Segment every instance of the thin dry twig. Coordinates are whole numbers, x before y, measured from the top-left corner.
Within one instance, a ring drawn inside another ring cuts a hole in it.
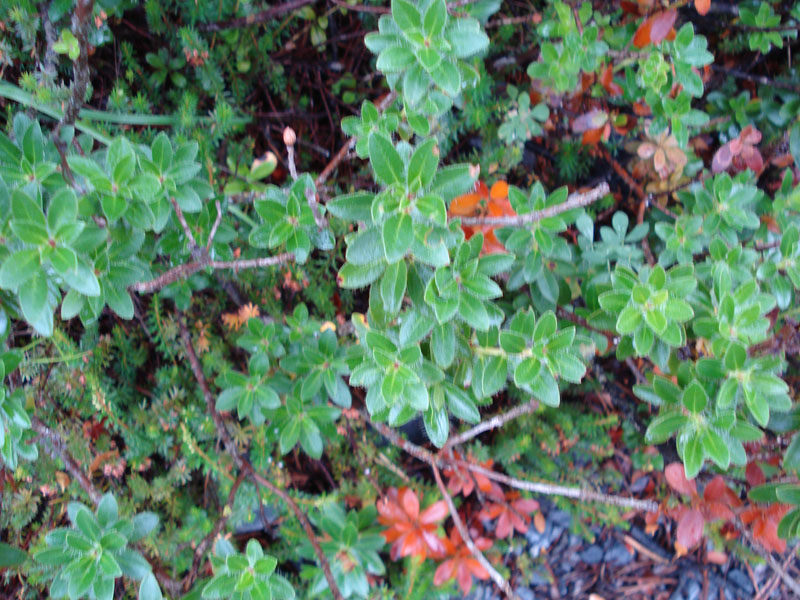
[[[210,232],[209,235],[206,247],[206,253],[209,253],[219,226],[221,222],[222,216],[221,204],[219,200],[215,200],[215,204],[217,212],[217,216]]]
[[[136,283],[129,287],[132,291],[145,294],[155,292],[166,286],[179,280],[184,279],[205,268],[220,269],[232,269],[236,271],[244,269],[269,267],[284,264],[293,260],[295,256],[291,253],[283,253],[275,256],[250,259],[242,259],[230,261],[213,261],[207,256],[195,261],[179,265],[170,269],[161,275],[149,281]]]
[[[610,192],[608,182],[603,182],[596,187],[586,193],[572,193],[565,202],[533,212],[521,215],[489,217],[472,217],[460,218],[461,225],[477,226],[513,227],[535,223],[543,219],[552,217],[570,210],[587,206],[599,200]]]
[[[499,588],[503,590],[507,597],[515,600],[519,598],[514,592],[509,583],[492,565],[475,545],[465,525],[459,515],[452,499],[441,477],[439,469],[435,461],[430,463],[437,485],[448,507],[450,514],[453,519],[455,525],[460,534],[463,541],[474,557],[489,574],[492,579]]]
[[[526,403],[519,405],[512,409],[504,413],[495,416],[483,422],[460,434],[454,436],[447,440],[442,449],[443,452],[456,445],[461,444],[487,431],[501,427],[506,423],[522,415],[534,412],[540,404],[534,399]]]
[[[193,347],[190,333],[183,318],[179,318],[180,331],[192,372],[199,385],[206,403],[207,410],[211,416],[227,451],[242,472],[258,485],[263,487],[280,498],[288,506],[300,523],[311,544],[330,589],[335,600],[344,600],[336,583],[328,561],[322,550],[307,516],[300,509],[297,504],[286,491],[278,487],[255,471],[251,464],[238,449],[226,428],[223,418],[216,410],[214,397],[211,392],[199,361]]]
[[[72,16],[72,32],[78,43],[80,53],[73,67],[73,78],[70,96],[65,106],[63,115],[56,129],[57,133],[63,126],[74,124],[79,112],[85,96],[89,81],[88,50],[88,36],[94,0],[77,0],[76,6]]]

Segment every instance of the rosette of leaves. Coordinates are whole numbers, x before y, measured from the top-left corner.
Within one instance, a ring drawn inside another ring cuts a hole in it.
[[[318,395],[323,389],[327,397],[336,404],[344,408],[349,408],[351,404],[351,395],[348,387],[341,377],[349,373],[349,367],[346,359],[347,349],[339,346],[336,334],[329,329],[313,337],[311,336],[305,338],[296,352],[291,353],[281,361],[281,368],[296,375],[301,382],[300,394],[303,400],[309,400]]]
[[[381,113],[375,105],[368,100],[364,100],[361,105],[360,116],[347,116],[342,119],[341,126],[344,134],[357,139],[355,148],[357,155],[361,158],[368,158],[369,154],[368,145],[370,135],[374,132],[381,134],[388,138],[397,130],[400,123],[400,117],[397,111],[387,109]],[[427,119],[423,118],[416,124],[425,123],[424,131],[418,132],[422,135],[427,135]],[[409,124],[413,122],[411,116],[408,114]]]
[[[628,267],[617,264],[612,275],[612,289],[599,295],[599,303],[604,310],[617,316],[615,328],[623,336],[617,347],[617,356],[623,358],[633,355],[650,357],[658,364],[665,364],[671,348],[682,347],[686,342],[686,333],[683,324],[694,317],[692,306],[683,299],[695,290],[697,282],[692,265],[677,265],[667,271],[660,265],[642,267],[638,274]]]
[[[791,409],[792,405],[788,385],[777,375],[785,369],[785,363],[780,357],[771,355],[756,357],[749,356],[745,345],[737,342],[730,342],[725,351],[717,354],[723,358],[709,357],[699,359],[697,363],[698,373],[719,383],[719,390],[715,400],[719,410],[734,410],[743,403],[756,422],[765,428],[769,422],[770,411],[785,412]]]
[[[254,538],[248,541],[244,554],[236,552],[232,545],[226,539],[219,539],[215,546],[215,554],[210,556],[211,565],[215,576],[203,587],[201,595],[204,600],[230,599],[235,600],[293,600],[296,594],[290,583],[283,577],[275,572],[277,559],[264,553],[259,543]]]
[[[305,263],[313,247],[323,250],[333,249],[333,237],[328,228],[319,231],[307,197],[316,194],[315,186],[312,178],[306,173],[297,178],[287,193],[276,186],[268,186],[264,194],[264,199],[260,199],[255,202],[255,208],[263,222],[252,229],[249,238],[250,245],[259,248],[273,248],[284,245],[287,252],[293,253],[297,264]]]
[[[280,398],[273,384],[274,379],[271,373],[269,361],[264,353],[252,355],[249,361],[249,375],[232,370],[220,376],[216,382],[223,388],[216,402],[216,411],[230,411],[236,409],[239,419],[248,418],[255,425],[261,425],[265,422],[267,414],[281,406]]]
[[[664,243],[664,248],[659,255],[658,262],[666,268],[676,263],[681,264],[693,263],[694,254],[700,254],[709,242],[702,229],[703,218],[696,216],[682,215],[672,223],[659,222],[655,224],[655,233]]]
[[[761,292],[754,278],[738,283],[734,289],[730,279],[725,279],[726,273],[723,269],[717,269],[710,299],[696,303],[698,314],[692,325],[695,335],[709,340],[711,352],[717,356],[722,356],[731,342],[739,343],[747,346],[761,342],[767,338],[770,322],[766,314],[775,307],[775,297]]]
[[[524,142],[535,136],[541,135],[542,129],[540,123],[547,121],[550,113],[547,105],[542,102],[532,107],[528,92],[521,93],[515,86],[509,85],[507,91],[511,101],[509,109],[503,122],[498,129],[498,137],[508,145],[517,145],[522,146]]]
[[[794,290],[800,289],[800,233],[793,223],[786,228],[781,237],[779,248],[769,253],[763,263],[759,265],[757,272],[757,278],[772,294],[775,298],[778,306],[781,310],[786,310],[792,304],[792,300],[795,296]]]
[[[236,345],[253,354],[264,354],[269,359],[279,358],[285,355],[286,351],[284,343],[286,338],[282,327],[280,327],[274,322],[266,323],[259,318],[250,318],[247,322],[246,326],[242,334],[236,341]],[[298,305],[294,312],[297,313],[299,308],[305,305]]]
[[[634,385],[634,392],[640,398],[660,408],[658,416],[649,423],[644,439],[650,444],[660,444],[675,436],[677,450],[683,462],[686,477],[690,479],[696,476],[706,459],[711,459],[720,469],[727,470],[731,463],[741,466],[745,466],[748,460],[742,443],[760,440],[763,433],[745,418],[740,418],[731,407],[722,408],[714,399],[718,387],[715,381],[707,376],[707,366],[696,366],[683,363],[686,367],[680,368],[677,375],[678,385],[665,377],[654,376],[650,385]]]
[[[418,3],[405,0],[391,0],[391,15],[384,15],[379,19],[379,32],[367,34],[365,41],[367,48],[378,56],[376,68],[386,74],[390,86],[394,89],[401,87],[406,106],[427,115],[438,115],[448,110],[463,88],[473,88],[479,79],[479,72],[465,60],[488,48],[489,40],[478,21],[471,17],[454,17],[448,14],[446,0],[422,0]]]
[[[760,224],[758,216],[754,210],[756,202],[762,194],[756,187],[748,182],[748,174],[742,173],[733,178],[726,173],[721,173],[710,179],[706,179],[702,185],[693,185],[689,191],[679,192],[679,197],[684,206],[690,207],[690,212],[703,218],[703,232],[711,239],[718,237],[731,247],[739,243],[739,235],[746,229],[756,230]]]
[[[144,538],[158,526],[158,516],[150,512],[139,513],[131,519],[119,517],[117,503],[113,495],[107,493],[101,499],[94,514],[82,503],[70,502],[66,510],[73,527],[55,529],[47,533],[45,540],[48,547],[34,554],[34,559],[43,565],[59,569],[49,589],[51,598],[68,597],[72,600],[86,596],[98,600],[111,600],[114,596],[115,580],[123,575],[134,580],[141,580],[139,595],[140,600],[157,600],[161,598],[161,592],[149,564],[139,552],[129,547],[129,544]]]
[[[541,37],[549,41],[542,42],[540,59],[528,66],[527,73],[531,78],[539,80],[556,91],[562,93],[572,90],[578,85],[578,77],[581,72],[593,72],[599,68],[602,60],[609,48],[607,43],[600,38],[598,24],[589,24],[593,13],[591,4],[583,4],[578,11],[577,15],[580,22],[580,28],[571,7],[565,3],[560,1],[552,4],[554,12],[547,15],[538,26],[537,31]]]
[[[579,384],[586,370],[580,351],[576,344],[575,326],[559,330],[554,312],[545,312],[537,321],[533,310],[518,311],[508,323],[508,328],[499,331],[494,328],[485,334],[478,335],[473,364],[473,388],[477,397],[490,396],[503,387],[509,374],[518,388],[532,395],[546,406],[558,406],[560,402],[559,380]]]
[[[314,520],[323,533],[320,545],[328,560],[338,588],[344,598],[368,598],[370,589],[367,575],[380,576],[385,575],[385,566],[378,553],[385,546],[385,541],[378,528],[373,527],[377,519],[377,511],[374,505],[368,505],[358,511],[352,510],[347,512],[337,503],[330,502],[323,505]],[[310,597],[322,595],[329,589],[328,584],[321,569],[316,566],[305,566],[301,577],[312,581],[309,591]],[[314,559],[313,549],[305,536],[301,536],[303,540],[300,552],[310,560]]]
[[[490,258],[480,256],[483,245],[483,234],[479,232],[457,248],[452,265],[437,268],[425,287],[424,298],[426,304],[433,310],[436,320],[440,325],[448,322],[456,316],[472,328],[483,331],[500,324],[504,317],[502,310],[490,301],[502,296],[502,289],[491,277],[508,269],[512,263],[514,256],[506,254],[497,254]]]
[[[752,50],[757,50],[766,55],[773,46],[779,48],[783,47],[782,35],[792,35],[796,38],[796,33],[788,29],[784,32],[773,30],[781,23],[781,16],[775,13],[773,7],[768,3],[758,3],[758,11],[754,10],[755,5],[743,5],[739,12],[741,20],[744,25],[748,26],[753,29],[747,32],[748,47]]]
[[[30,461],[35,460],[38,455],[37,445],[27,442],[33,438],[32,425],[30,418],[24,406],[25,402],[24,390],[20,386],[10,393],[4,385],[0,389],[0,455],[6,467],[13,472],[17,468],[19,458]],[[0,365],[0,381],[5,378],[5,373],[13,371],[21,361],[21,356],[15,352],[6,352],[1,356]]]
[[[237,165],[234,161],[233,157],[229,155],[227,161],[227,165],[230,172],[235,175],[225,186],[224,191],[225,195],[233,195],[246,192],[263,192],[266,186],[262,181],[271,175],[274,171],[277,165],[277,159],[273,152],[268,152],[261,158],[255,159],[249,167],[241,163]]]
[[[592,272],[597,271],[598,279],[607,277],[606,265],[611,262],[621,263],[633,268],[638,268],[643,262],[643,252],[639,243],[647,234],[649,230],[649,223],[638,224],[628,233],[629,218],[626,213],[619,211],[612,216],[611,227],[604,225],[599,228],[600,240],[594,240],[594,222],[591,217],[584,212],[574,221],[579,234],[577,241],[581,252],[581,258],[585,261],[587,269]]]
[[[530,285],[534,306],[543,311],[554,308],[562,291],[567,292],[564,277],[570,275],[574,268],[571,264],[572,254],[569,243],[557,234],[565,231],[568,225],[577,215],[578,211],[569,211],[552,217],[548,217],[521,228],[504,228],[496,231],[496,237],[508,251],[516,255],[517,259],[511,268],[507,288],[511,290],[516,290],[526,283]],[[509,186],[508,198],[514,211],[519,215],[523,215],[562,203],[567,200],[568,192],[566,187],[559,188],[550,194],[546,194],[540,182],[536,182],[527,195],[516,186]]]
[[[346,237],[346,264],[339,270],[338,279],[340,286],[347,288],[365,287],[383,275],[375,300],[380,303],[387,316],[398,314],[407,286],[410,271],[404,259],[409,254],[419,264],[437,267],[450,264],[449,249],[464,237],[457,226],[447,224],[446,196],[453,196],[472,185],[474,178],[466,164],[438,169],[439,160],[434,139],[423,140],[415,149],[402,142],[396,147],[389,139],[378,133],[371,133],[368,144],[369,158],[377,180],[386,187],[377,194],[359,192],[338,197],[327,205],[332,215],[364,224],[359,231]]]
[[[284,455],[291,451],[299,442],[302,449],[312,458],[319,459],[322,455],[324,447],[324,439],[336,436],[336,430],[334,424],[341,414],[341,410],[321,402],[318,395],[304,400],[301,382],[296,382],[287,396],[285,404],[275,412],[274,422],[278,432],[280,452]]]

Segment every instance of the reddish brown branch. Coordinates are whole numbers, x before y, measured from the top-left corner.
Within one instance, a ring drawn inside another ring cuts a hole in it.
[[[203,24],[198,27],[199,31],[216,32],[228,29],[244,27],[265,23],[275,18],[284,14],[314,3],[317,0],[291,0],[288,2],[278,4],[260,12],[222,22]]]

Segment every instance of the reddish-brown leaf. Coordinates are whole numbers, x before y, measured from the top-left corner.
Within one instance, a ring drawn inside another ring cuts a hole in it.
[[[620,95],[624,92],[621,86],[613,81],[613,64],[609,63],[602,72],[600,81],[603,87],[610,96],[615,96]]]
[[[710,8],[711,0],[695,0],[695,7],[697,11],[700,15],[706,15]]]
[[[697,490],[695,480],[687,480],[685,476],[685,472],[683,464],[679,462],[672,462],[665,469],[665,476],[668,484],[676,491],[681,494],[692,496],[697,496]]]
[[[703,495],[704,499],[708,502],[719,502],[732,507],[738,507],[742,504],[741,500],[726,484],[723,477],[717,474],[706,486]]]
[[[640,49],[645,47],[651,43],[658,44],[668,37],[677,17],[677,11],[673,10],[657,12],[644,20],[637,30],[634,36],[633,42],[636,47]]]
[[[683,546],[688,549],[693,547],[699,542],[702,537],[704,525],[704,520],[701,511],[697,509],[693,509],[685,512],[678,523],[677,534],[677,541]]]
[[[726,143],[717,150],[712,159],[712,173],[719,173],[725,171],[730,165],[734,156],[731,150],[729,143]]]
[[[754,461],[747,464],[745,472],[747,483],[752,487],[764,484],[766,481],[762,468]]]

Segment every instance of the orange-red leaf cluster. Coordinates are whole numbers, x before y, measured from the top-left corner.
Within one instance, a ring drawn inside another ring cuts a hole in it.
[[[379,523],[389,528],[382,533],[387,542],[392,544],[390,553],[392,560],[411,555],[418,556],[424,559],[428,556],[439,558],[445,556],[447,548],[444,540],[437,535],[438,523],[448,515],[448,505],[442,500],[436,502],[420,513],[420,500],[414,491],[406,487],[399,488],[392,488],[377,502],[378,518]]]
[[[455,577],[464,595],[468,594],[472,586],[472,576],[482,580],[489,579],[489,574],[479,561],[473,557],[471,552],[463,541],[457,528],[453,526],[448,537],[445,541],[449,558],[441,563],[436,570],[434,576],[434,585],[439,586],[449,581]],[[489,539],[477,535],[472,531],[471,536],[475,545],[479,550],[484,551],[491,547],[492,543]]]
[[[481,181],[476,182],[474,191],[457,197],[450,202],[449,216],[453,217],[510,216],[516,215],[508,199],[508,184],[502,180],[494,183],[491,190]],[[497,239],[494,232],[495,226],[461,226],[468,240],[477,232],[482,232],[484,237],[482,254],[501,253],[505,252],[505,248]]]
[[[524,533],[528,530],[532,514],[539,510],[539,503],[534,499],[521,498],[519,492],[506,492],[504,500],[488,502],[484,508],[479,512],[479,517],[483,519],[492,520],[496,519],[495,532],[496,537],[501,539],[511,536],[514,530],[520,533]]]
[[[502,498],[504,494],[498,485],[483,474],[471,471],[466,467],[459,465],[445,467],[443,473],[448,478],[447,489],[452,496],[461,493],[464,497],[468,497],[476,487],[482,494]],[[490,459],[489,460],[479,463],[482,468],[491,469],[494,461]],[[454,457],[458,460],[465,460],[458,452],[454,452]],[[470,454],[466,460],[471,463],[478,464]]]

